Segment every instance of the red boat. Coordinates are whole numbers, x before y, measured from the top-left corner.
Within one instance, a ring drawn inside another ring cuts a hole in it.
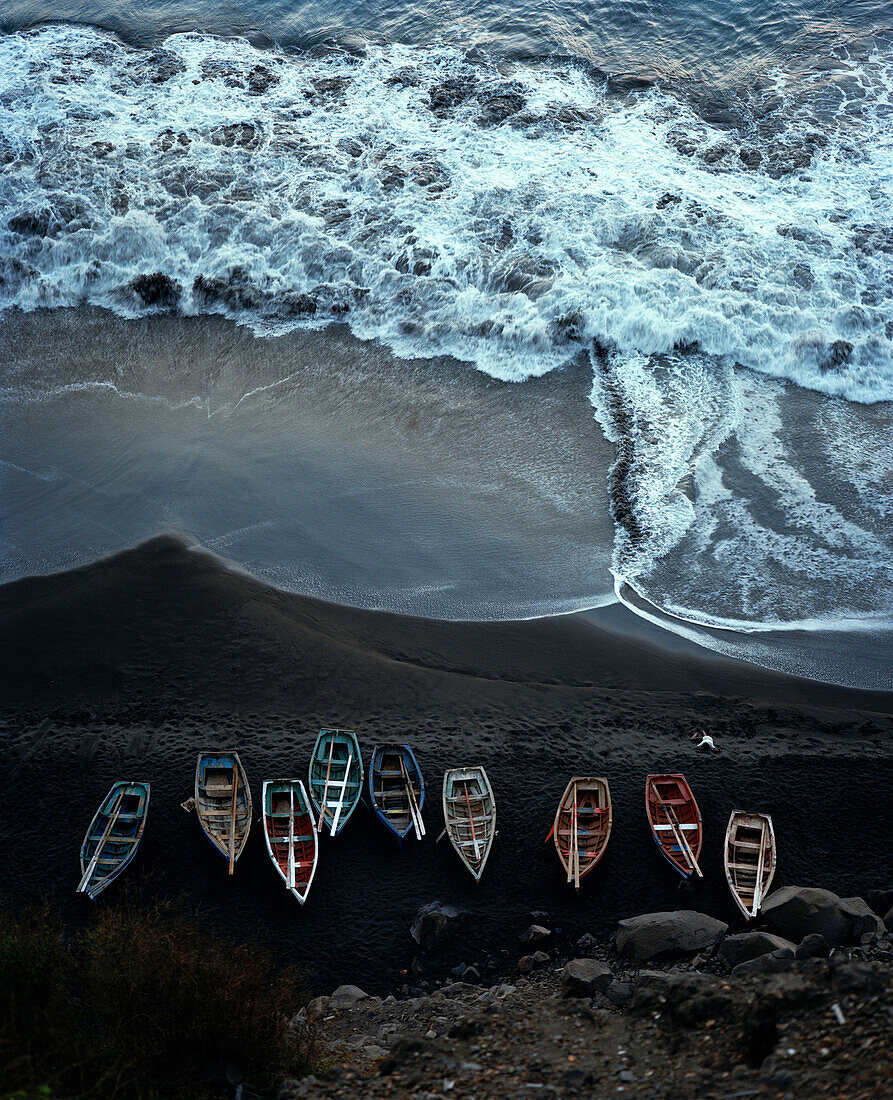
[[[699,877],[703,877],[698,861],[702,843],[703,833],[700,810],[685,777],[680,774],[649,775],[646,779],[646,812],[655,842],[663,855],[684,878],[689,878],[694,872]]]
[[[263,823],[267,849],[276,869],[289,891],[302,904],[306,901],[317,865],[317,838],[313,811],[303,783],[298,779],[263,782]]]

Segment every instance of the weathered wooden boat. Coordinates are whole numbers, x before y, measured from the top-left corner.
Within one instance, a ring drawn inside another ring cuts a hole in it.
[[[581,879],[595,867],[604,854],[609,840],[612,824],[612,807],[608,780],[602,777],[574,777],[569,782],[559,803],[550,835],[553,839],[560,861],[567,875],[567,881],[579,889]]]
[[[364,771],[358,742],[354,731],[323,729],[319,733],[311,758],[309,769],[309,792],[318,815],[317,827],[318,831],[328,828],[332,837],[339,833],[354,812],[361,799]]]
[[[688,783],[682,774],[647,775],[645,789],[646,813],[653,837],[660,852],[675,869],[686,879],[693,874],[703,877],[698,861],[702,845],[703,833],[700,810]]]
[[[273,863],[288,889],[301,904],[305,903],[315,872],[318,855],[315,817],[305,788],[301,780],[287,780],[264,781],[262,790],[263,824],[267,849]]]
[[[81,879],[76,892],[84,893],[92,900],[118,877],[134,857],[143,835],[148,812],[150,789],[149,783],[136,781],[116,781],[98,809],[87,831],[80,851]]]
[[[496,830],[496,809],[494,795],[484,768],[480,765],[471,767],[451,769],[445,773],[443,785],[443,807],[445,822],[445,830],[461,859],[476,881],[480,880],[490,853]]]
[[[250,830],[252,814],[252,800],[249,784],[237,753],[200,752],[198,756],[195,783],[195,806],[201,828],[213,847],[228,863],[229,875],[233,874],[235,864],[244,850]]]
[[[773,879],[776,867],[776,844],[771,816],[763,814],[751,814],[736,810],[731,813],[726,832],[724,855],[725,874],[733,896],[744,917],[749,920],[756,917]]]
[[[412,749],[408,745],[395,743],[380,744],[374,748],[369,768],[368,787],[371,804],[375,813],[385,826],[395,834],[401,843],[412,830],[419,840],[426,834],[421,812],[425,801],[425,786],[422,774]]]

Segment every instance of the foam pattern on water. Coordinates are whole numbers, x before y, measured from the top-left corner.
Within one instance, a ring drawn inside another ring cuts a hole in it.
[[[503,381],[524,381],[591,351],[595,416],[618,448],[611,489],[616,526],[615,577],[668,611],[699,622],[740,627],[887,614],[891,604],[888,457],[883,414],[870,421],[853,405],[893,401],[893,54],[881,36],[792,71],[766,74],[723,103],[696,87],[648,87],[570,62],[504,62],[447,48],[370,47],[362,54],[261,52],[244,41],[181,33],[154,51],[134,50],[91,28],[53,26],[0,39],[0,306],[29,309],[91,303],[131,316],[155,310],[223,313],[263,334],[344,321],[362,339],[379,339],[401,357],[452,355]],[[830,398],[813,417],[812,451],[798,449],[785,398],[790,381]],[[839,472],[836,483],[817,484],[817,454]]]
[[[380,338],[401,355],[452,354],[501,379],[521,380],[559,365],[591,337],[629,353],[662,354],[685,342],[757,370],[862,402],[893,398],[893,343],[885,325],[890,315],[893,188],[893,128],[889,102],[890,68],[869,55],[789,88],[782,76],[760,94],[699,115],[680,91],[632,90],[576,65],[470,63],[459,52],[394,47],[371,49],[365,57],[289,55],[258,51],[245,42],[176,34],[157,52],[135,51],[89,28],[54,26],[0,40],[2,302],[28,308],[89,302],[127,313],[162,307],[226,312],[263,332],[345,318],[359,336]]]

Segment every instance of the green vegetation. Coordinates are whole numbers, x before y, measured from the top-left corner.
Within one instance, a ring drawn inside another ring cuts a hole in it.
[[[244,1075],[253,1094],[274,1095],[278,1080],[310,1071],[313,1040],[290,1034],[286,1025],[302,1004],[302,987],[295,972],[278,967],[270,954],[259,946],[234,944],[207,934],[193,921],[162,908],[147,912],[123,906],[100,910],[92,927],[69,937],[49,908],[17,914],[0,910],[0,1100],[56,1100],[87,1095],[96,1100],[193,1100],[209,1093],[214,1076],[225,1079],[228,1067]]]

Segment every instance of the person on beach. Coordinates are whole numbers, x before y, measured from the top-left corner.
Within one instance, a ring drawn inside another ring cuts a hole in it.
[[[718,752],[719,750],[714,741],[713,737],[700,728],[691,735],[691,740],[694,741],[701,738],[695,748],[701,751]]]

